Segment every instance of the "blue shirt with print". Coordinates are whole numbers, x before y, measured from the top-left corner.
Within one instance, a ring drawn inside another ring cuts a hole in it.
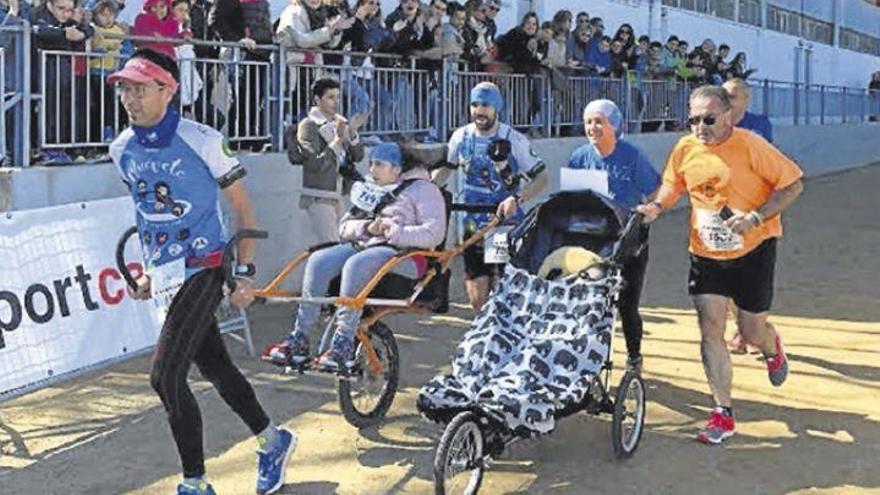
[[[221,134],[214,129],[180,117],[176,112],[169,110],[161,122],[150,128],[128,128],[111,144],[110,154],[130,192],[134,201],[137,225],[147,267],[158,266],[184,258],[188,267],[187,275],[195,274],[211,254],[214,258],[225,247],[226,239],[219,203],[219,191],[244,175],[244,169],[229,151]]]
[[[526,137],[505,124],[500,124],[497,133],[492,136],[479,136],[473,123],[457,130],[450,139],[447,161],[457,165],[466,174],[460,198],[467,204],[496,205],[519,191],[522,185],[542,169],[541,161],[532,149]],[[520,175],[520,182],[510,188],[505,184],[488,154],[488,148],[492,141],[505,138],[511,142],[511,152],[508,162],[512,174]],[[468,236],[488,223],[491,217],[491,213],[467,213],[464,218],[465,231]],[[523,215],[519,209],[516,215],[508,219],[513,223]]]
[[[632,208],[643,202],[643,198],[654,192],[660,184],[660,175],[652,166],[646,156],[638,148],[624,140],[619,140],[611,154],[603,158],[592,144],[583,145],[574,151],[569,160],[568,167],[574,169],[583,169],[607,171],[608,175],[608,190],[613,199],[628,208]]]

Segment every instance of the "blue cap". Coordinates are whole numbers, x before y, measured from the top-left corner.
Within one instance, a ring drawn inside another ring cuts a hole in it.
[[[604,115],[607,119],[609,123],[615,130],[615,137],[620,138],[623,133],[623,118],[622,113],[617,105],[613,101],[606,99],[592,100],[584,109],[583,117],[586,121],[587,114],[598,113]]]
[[[373,148],[370,154],[370,161],[382,161],[387,162],[396,168],[402,168],[402,156],[400,148],[397,143],[389,142],[383,142]]]
[[[493,83],[486,81],[479,83],[471,90],[470,97],[470,103],[481,103],[492,107],[500,114],[504,106],[504,102],[499,88]]]

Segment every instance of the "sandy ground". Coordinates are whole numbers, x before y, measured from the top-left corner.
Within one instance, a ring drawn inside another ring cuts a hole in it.
[[[662,219],[653,231],[650,271],[644,298],[646,373],[649,401],[646,432],[634,459],[618,463],[611,458],[609,420],[580,414],[563,421],[553,436],[514,445],[487,475],[482,493],[538,494],[589,493],[760,493],[880,493],[880,299],[877,212],[880,208],[880,165],[807,181],[806,192],[786,217],[787,236],[780,246],[773,322],[784,334],[791,360],[791,375],[783,388],[770,387],[762,363],[753,356],[735,356],[735,403],[739,433],[721,448],[706,447],[692,440],[710,405],[700,361],[696,321],[684,288],[686,272],[684,211],[675,212]],[[163,411],[148,384],[148,359],[144,357],[0,405],[0,492],[4,494],[171,494],[178,479],[179,465]],[[339,416],[333,381],[323,376],[287,377],[247,356],[239,345],[229,342],[236,361],[246,371],[271,417],[300,433],[300,446],[289,469],[284,494],[343,494],[432,493],[431,463],[441,428],[418,417],[414,407],[415,392],[427,379],[448,366],[449,357],[473,314],[460,303],[448,315],[391,317],[387,321],[396,332],[402,356],[402,388],[383,426],[358,432]],[[209,477],[220,494],[252,494],[255,477],[254,443],[245,427],[195,371],[193,381],[205,420]],[[260,346],[282,334],[289,308],[268,307],[252,310],[252,323]],[[614,347],[622,351],[623,338],[617,338]]]

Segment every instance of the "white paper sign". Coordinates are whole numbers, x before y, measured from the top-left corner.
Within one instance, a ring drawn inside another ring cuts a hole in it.
[[[150,278],[152,298],[155,308],[157,321],[164,323],[168,311],[175,296],[185,282],[185,262],[184,257],[157,267],[152,267],[146,272]]]
[[[725,225],[723,220],[720,215],[720,211],[715,211],[699,208],[695,210],[696,223],[699,236],[704,245],[711,251],[735,251],[743,248],[743,237]]]
[[[608,186],[608,172],[603,170],[579,169],[574,169],[565,167],[560,169],[560,189],[563,191],[574,191],[591,190],[596,192],[605,196],[610,196]]]
[[[508,247],[509,243],[508,238],[508,233],[512,227],[501,227],[488,234],[484,240],[484,263],[489,264],[503,264],[508,262],[510,258]]]

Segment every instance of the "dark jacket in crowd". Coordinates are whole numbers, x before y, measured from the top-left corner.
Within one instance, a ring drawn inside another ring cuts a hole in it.
[[[430,49],[433,45],[433,37],[429,29],[423,26],[421,31],[417,30],[415,20],[408,22],[404,28],[394,34],[393,42],[387,51],[399,55],[408,56],[417,51]],[[393,27],[399,20],[404,19],[404,13],[399,6],[386,18],[385,23],[386,28],[393,31]]]
[[[520,26],[512,29],[498,39],[497,44],[500,59],[512,66],[515,72],[520,73],[530,73],[540,67],[540,61],[533,52],[529,50],[527,45],[533,37],[528,35]]]
[[[211,41],[217,39],[209,26],[209,15],[212,7],[211,3],[206,0],[192,0],[190,4],[190,28],[192,32],[194,40]],[[195,53],[198,58],[217,58],[219,50],[215,47],[196,44],[194,48]]]
[[[211,15],[210,24],[218,38],[224,41],[238,41],[247,36],[254,40],[258,44],[273,44],[273,32],[269,9],[269,3],[265,0],[216,0]],[[261,53],[248,52],[251,58],[268,59],[269,54],[256,50]]]
[[[33,54],[32,61],[32,77],[35,87],[39,87],[40,75],[40,61],[39,50],[48,50],[84,52],[87,40],[94,35],[94,30],[88,23],[78,23],[72,20],[62,23],[55,18],[45,5],[31,11],[30,20],[32,27],[32,50]],[[52,57],[47,64],[46,81],[55,81],[55,69],[62,76],[59,80],[69,82],[71,71],[71,57],[67,56],[60,57]],[[75,42],[67,39],[65,33],[66,27],[75,27],[87,36],[84,40]]]

